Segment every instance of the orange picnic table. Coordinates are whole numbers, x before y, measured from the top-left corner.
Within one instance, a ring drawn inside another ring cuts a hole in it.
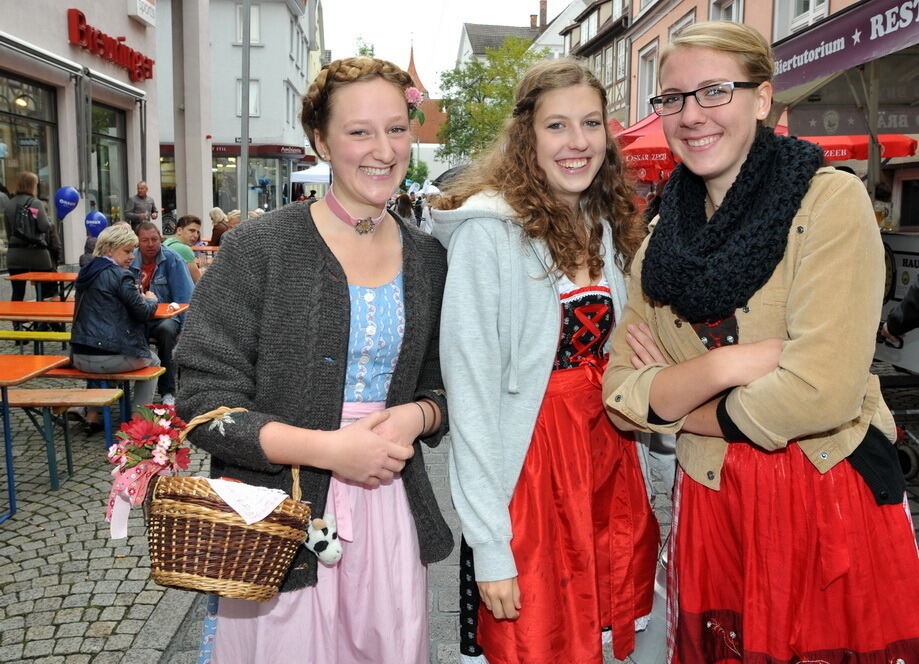
[[[0,524],[17,512],[16,502],[11,429],[8,391],[9,387],[21,384],[31,379],[39,376],[54,368],[68,364],[71,358],[63,356],[42,355],[38,356],[24,355],[5,355],[0,355],[0,393],[4,434],[7,486],[9,501],[9,510],[0,516]]]
[[[74,315],[75,303],[70,301],[58,302],[51,302],[0,301],[0,320],[23,322],[23,321],[68,323],[72,321]],[[185,303],[179,303],[177,309],[169,309],[170,303],[159,303],[154,318],[160,319],[173,317],[186,311],[189,305]]]
[[[10,275],[5,278],[11,281],[32,281],[36,286],[38,298],[42,299],[42,284],[49,283],[74,284],[78,275],[78,272],[26,272],[15,275]],[[68,296],[71,289],[72,291],[72,285],[69,289],[65,289],[64,297]]]

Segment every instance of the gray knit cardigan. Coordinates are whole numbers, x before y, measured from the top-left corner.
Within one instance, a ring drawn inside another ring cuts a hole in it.
[[[221,406],[244,407],[250,412],[234,414],[222,427],[201,425],[189,436],[191,443],[211,453],[211,475],[291,491],[291,468],[268,461],[258,441],[263,425],[275,421],[316,430],[338,429],[343,401],[349,330],[350,294],[343,269],[315,228],[307,202],[292,204],[244,223],[222,238],[221,251],[196,286],[176,352],[181,382],[177,404],[178,414],[186,420]],[[403,238],[403,277],[406,324],[400,353],[387,398],[387,407],[426,397],[437,402],[444,417],[441,429],[422,441],[432,447],[439,443],[447,429],[447,409],[439,363],[439,319],[446,268],[445,251],[435,239],[400,221]],[[444,559],[452,550],[454,539],[439,509],[426,473],[420,441],[414,441],[415,454],[401,471],[417,531],[421,561],[426,564]],[[331,472],[302,466],[300,478],[303,499],[311,502],[315,515],[323,515]],[[302,547],[281,589],[286,591],[317,583],[317,563],[314,555]]]

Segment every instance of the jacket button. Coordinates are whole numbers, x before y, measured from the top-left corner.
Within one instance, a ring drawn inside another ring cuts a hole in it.
[[[889,498],[889,494],[887,490],[883,490],[879,492],[879,495],[881,499],[886,500]]]
[[[708,471],[706,474],[707,478],[710,480],[714,480],[716,476],[714,472],[715,471]]]
[[[676,319],[674,322],[674,323],[677,328],[681,328],[682,326],[682,322],[680,319]]]
[[[614,400],[616,402],[621,402],[622,398],[621,394],[616,394]]]
[[[819,454],[819,455],[821,459],[825,460],[829,458],[829,456],[828,452],[824,451]]]
[[[799,234],[803,234],[805,231],[805,227],[803,226],[798,226],[796,229],[796,230]]]
[[[745,305],[742,309],[743,312],[745,313],[749,313],[750,311],[749,307]]]

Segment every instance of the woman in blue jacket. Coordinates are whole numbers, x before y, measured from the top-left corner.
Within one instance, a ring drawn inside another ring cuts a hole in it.
[[[138,239],[129,226],[119,224],[106,229],[98,236],[93,259],[79,271],[76,283],[76,303],[71,342],[73,366],[82,371],[93,373],[111,373],[136,370],[148,366],[159,366],[159,360],[154,351],[148,347],[145,323],[153,317],[158,303],[156,295],[151,292],[142,294],[134,277],[129,268]],[[151,402],[156,383],[148,380],[134,382],[132,409]],[[88,430],[98,430],[98,413],[89,412],[87,416]]]

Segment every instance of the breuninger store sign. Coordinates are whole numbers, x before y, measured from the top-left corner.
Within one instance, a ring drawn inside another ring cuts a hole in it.
[[[67,14],[69,42],[120,66],[127,70],[132,81],[136,82],[146,79],[153,79],[154,60],[131,48],[124,43],[125,37],[112,37],[88,24],[85,15],[77,9],[69,9]]]

